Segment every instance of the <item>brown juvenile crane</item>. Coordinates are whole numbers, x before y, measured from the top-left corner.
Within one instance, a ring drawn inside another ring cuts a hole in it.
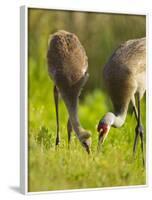
[[[55,85],[54,88],[54,96],[56,112],[57,133],[56,138],[56,145],[58,145],[60,140],[59,135],[59,126],[58,103],[58,97],[59,93],[60,93],[65,103],[66,107],[68,111],[69,117],[67,125],[68,137],[69,144],[71,140],[71,133],[73,128],[79,140],[88,153],[90,152],[90,132],[82,128],[82,127],[79,121],[78,114],[78,99],[82,88],[85,84],[88,78],[88,71],[87,73],[88,65],[88,60],[85,51],[78,38],[75,34],[61,30],[53,34],[50,38],[47,56],[48,64],[48,71],[50,76],[53,80]]]
[[[101,143],[102,144],[107,136],[111,126],[118,128],[124,124],[126,117],[128,109],[129,103],[132,103],[134,113],[137,121],[137,125],[135,129],[135,137],[133,149],[134,155],[135,156],[137,142],[139,135],[141,140],[141,146],[143,163],[144,165],[144,148],[143,135],[144,133],[141,121],[141,117],[140,102],[145,92],[146,84],[146,42],[145,38],[130,40],[120,45],[114,52],[105,66],[103,70],[103,75],[105,82],[105,84],[113,104],[114,109],[114,113],[108,112],[100,121],[98,125],[99,139],[99,147]],[[136,107],[137,104],[137,109]]]

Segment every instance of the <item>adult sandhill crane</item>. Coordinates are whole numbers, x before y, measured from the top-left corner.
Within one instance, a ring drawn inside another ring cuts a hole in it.
[[[65,103],[66,107],[68,111],[69,117],[67,125],[68,137],[68,141],[70,144],[71,137],[72,127],[75,132],[79,140],[88,153],[90,152],[90,132],[82,128],[79,121],[77,108],[78,106],[78,100],[80,93],[81,89],[85,84],[88,78],[88,73],[87,71],[88,67],[88,63],[86,53],[78,38],[75,34],[61,30],[53,34],[50,38],[47,56],[48,64],[48,71],[50,76],[53,80],[55,85],[54,88],[54,96],[56,112],[57,133],[56,138],[56,145],[58,145],[60,140],[59,135],[59,126],[58,103],[58,97],[59,93],[60,93]]]
[[[146,76],[146,46],[146,40],[147,39],[143,38],[138,39],[130,40],[120,45],[115,51],[110,58],[108,62],[105,66],[103,70],[103,74],[105,82],[107,89],[112,101],[114,109],[114,113],[108,112],[100,121],[98,125],[99,139],[99,146],[102,144],[107,136],[111,126],[118,128],[124,124],[126,117],[129,104],[131,102],[133,106],[133,110],[137,121],[137,125],[135,129],[135,137],[133,149],[134,157],[135,155],[137,142],[139,135],[141,140],[141,146],[143,163],[144,165],[144,148],[143,135],[144,133],[141,120],[140,102],[145,92]],[[136,106],[136,101],[137,103],[137,109]]]

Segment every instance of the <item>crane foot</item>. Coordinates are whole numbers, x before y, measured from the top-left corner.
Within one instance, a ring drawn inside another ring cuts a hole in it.
[[[55,141],[56,146],[58,146],[60,142],[59,137],[56,137],[56,143]]]

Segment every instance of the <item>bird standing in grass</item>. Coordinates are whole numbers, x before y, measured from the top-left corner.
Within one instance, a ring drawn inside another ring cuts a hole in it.
[[[78,114],[78,99],[82,88],[85,84],[88,78],[88,72],[87,74],[88,64],[88,60],[85,51],[78,38],[75,34],[64,31],[61,30],[52,35],[51,35],[49,43],[48,51],[47,55],[48,65],[48,71],[50,76],[53,80],[55,85],[54,88],[54,97],[56,110],[57,132],[56,141],[56,145],[58,145],[60,140],[59,135],[59,126],[58,103],[58,97],[59,93],[60,93],[65,103],[66,107],[68,111],[69,117],[67,125],[68,137],[69,144],[71,140],[71,133],[73,128],[79,140],[88,153],[90,152],[90,132],[82,128],[82,127],[79,121]]]
[[[137,125],[135,129],[135,137],[133,149],[134,155],[135,157],[136,146],[140,135],[143,164],[145,163],[144,156],[144,141],[143,136],[144,132],[141,120],[141,115],[140,102],[145,92],[146,86],[146,40],[147,39],[143,38],[138,39],[130,40],[120,45],[115,51],[110,58],[108,62],[105,66],[103,70],[103,75],[105,82],[105,84],[113,104],[114,112],[108,112],[100,121],[98,125],[99,139],[99,146],[102,144],[107,136],[111,126],[118,128],[124,124],[130,102],[132,103],[134,113],[137,121]]]

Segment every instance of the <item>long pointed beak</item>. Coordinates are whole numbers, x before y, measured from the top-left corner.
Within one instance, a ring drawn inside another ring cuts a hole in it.
[[[108,125],[106,130],[103,130],[102,127],[99,131],[98,145],[97,149],[100,150],[102,145],[103,145],[104,142],[108,134],[110,129],[110,125]]]
[[[99,133],[98,144],[98,148],[97,146],[98,151],[99,151],[101,147],[105,140],[106,136],[105,132],[104,134],[102,128]]]

